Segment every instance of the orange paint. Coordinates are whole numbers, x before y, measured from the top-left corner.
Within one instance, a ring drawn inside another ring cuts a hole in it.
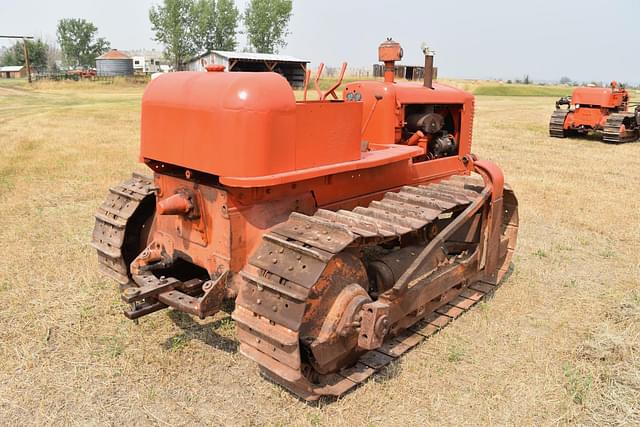
[[[627,106],[629,99],[629,95],[626,89],[619,87],[615,81],[613,81],[610,88],[582,87],[575,88],[572,93],[571,100],[571,110],[568,114],[564,122],[564,129],[568,130],[584,128],[595,130],[602,130],[610,113],[622,111],[627,111]]]
[[[317,208],[348,209],[365,204],[403,186],[440,180],[454,174],[468,174],[471,168],[466,159],[470,155],[474,101],[472,94],[441,84],[434,84],[432,89],[418,84],[387,81],[367,81],[351,83],[345,87],[342,101],[296,101],[287,81],[276,73],[182,72],[164,75],[150,83],[143,97],[140,158],[155,171],[155,185],[159,187],[158,208],[168,214],[156,216],[151,241],[161,244],[170,255],[187,259],[211,273],[227,267],[232,273],[241,270],[266,230],[283,221],[294,211],[312,214]],[[406,117],[429,107],[442,116],[457,145],[457,152],[442,158],[425,158],[428,146],[438,135],[407,130]],[[403,56],[399,45],[381,46],[380,57],[388,63]],[[177,194],[188,194],[194,202],[192,206]]]

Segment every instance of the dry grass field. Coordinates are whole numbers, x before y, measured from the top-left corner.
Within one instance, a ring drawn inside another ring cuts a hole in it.
[[[97,272],[96,254],[89,245],[94,213],[110,186],[145,168],[137,163],[140,85],[41,84],[29,89],[22,83],[2,82],[0,90],[0,425],[397,425],[640,425],[640,143],[613,146],[592,140],[547,138],[547,125],[555,97],[477,97],[474,152],[499,163],[519,197],[521,225],[513,273],[496,294],[357,390],[337,401],[308,405],[259,376],[256,366],[238,353],[233,323],[226,313],[202,322],[166,310],[147,317],[137,326],[124,318],[116,286]]]

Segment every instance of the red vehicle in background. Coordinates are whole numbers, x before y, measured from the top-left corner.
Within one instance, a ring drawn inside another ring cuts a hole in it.
[[[71,70],[67,71],[67,75],[73,76],[77,76],[79,78],[91,78],[97,76],[96,69],[74,69],[76,70]]]
[[[627,90],[616,82],[612,80],[610,88],[590,87],[579,87],[574,89],[571,97],[562,97],[556,103],[556,109],[552,114],[549,126],[549,136],[563,138],[568,136],[583,135],[594,131],[600,133],[605,142],[616,143],[628,142],[637,140],[640,135],[640,106],[636,106],[635,111],[629,111],[629,94]],[[563,104],[567,108],[562,108]]]

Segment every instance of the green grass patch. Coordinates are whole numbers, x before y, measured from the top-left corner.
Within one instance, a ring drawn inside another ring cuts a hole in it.
[[[171,338],[169,344],[168,349],[171,351],[177,351],[185,347],[190,339],[189,338],[186,334],[180,334]]]
[[[544,250],[540,249],[539,249],[534,252],[534,255],[541,259],[544,258],[548,257],[548,255]]]
[[[447,360],[452,363],[456,363],[462,361],[465,355],[465,353],[464,349],[459,346],[456,345],[449,348],[448,351]]]
[[[311,426],[318,426],[322,424],[322,415],[321,411],[317,410],[310,412],[307,416],[307,418]]]
[[[125,350],[126,346],[124,337],[117,335],[112,335],[108,336],[102,336],[97,338],[97,343],[98,341],[100,347],[96,351],[92,353],[101,357],[106,356],[113,358],[118,358]],[[47,334],[47,342],[49,339],[49,331]]]
[[[474,94],[480,96],[519,96],[542,97],[557,97],[566,96],[571,94],[571,88],[554,86],[529,85],[507,84],[492,85],[482,85],[475,89]]]
[[[610,249],[606,249],[601,251],[600,250],[599,255],[603,258],[610,259],[615,257],[616,253],[616,252]]]
[[[593,383],[593,379],[591,375],[583,373],[566,361],[562,367],[563,372],[565,379],[565,388],[572,399],[574,403],[581,405],[585,402],[589,390]]]

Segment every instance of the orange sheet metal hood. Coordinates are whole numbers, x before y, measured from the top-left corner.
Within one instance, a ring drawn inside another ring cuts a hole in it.
[[[154,160],[222,177],[264,177],[360,160],[360,126],[362,114],[362,103],[344,102],[297,102],[287,81],[277,73],[263,72],[252,73],[238,72],[182,72],[166,74],[152,81],[145,92],[142,103],[141,160]]]
[[[295,129],[296,105],[293,93],[287,81],[277,73],[187,72],[165,74],[151,82],[145,92],[142,101],[141,140],[141,160],[150,159],[221,176],[227,175],[256,176],[288,171],[295,168]]]
[[[434,103],[439,104],[464,104],[468,102],[473,102],[474,96],[470,93],[447,85],[434,82],[433,89],[425,88],[421,83],[402,83],[396,84],[396,96],[400,104],[408,104],[421,103],[430,104]]]
[[[622,103],[623,92],[612,92],[611,88],[588,87],[580,87],[574,89],[572,95],[572,104],[589,105],[593,105],[610,108],[618,106]]]

